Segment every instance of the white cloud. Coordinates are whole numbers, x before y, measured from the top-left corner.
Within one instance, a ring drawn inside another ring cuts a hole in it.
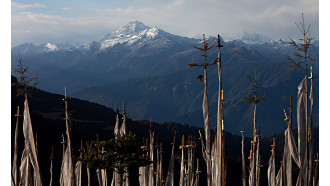
[[[102,14],[102,15],[115,16],[135,16],[137,12],[137,9],[135,9],[132,7],[128,7],[126,8],[122,8],[106,9],[97,9],[96,12]]]
[[[61,8],[61,10],[72,10],[72,8],[68,7],[65,7]]]
[[[45,8],[45,5],[39,4],[40,3],[29,4],[25,4],[14,2],[12,2],[11,5],[12,12],[13,11],[26,9],[33,8]]]
[[[121,23],[124,24],[128,21],[137,19],[151,26],[155,25],[169,32],[180,35],[191,37],[205,33],[211,35],[215,35],[219,33],[232,32],[240,32],[244,30],[251,32],[257,32],[273,38],[287,38],[288,34],[296,29],[294,23],[300,20],[301,13],[305,12],[306,22],[308,20],[314,24],[314,33],[318,34],[318,0],[283,0],[273,1],[255,0],[251,1],[241,0],[230,1],[224,0],[209,0],[205,1],[191,0],[175,0],[159,6],[146,6],[141,8],[133,7],[118,9],[97,10],[99,12],[115,19],[126,20]]]
[[[113,27],[112,20],[106,17],[76,17],[72,18],[60,16],[56,16],[45,14],[36,13],[30,12],[22,12],[16,15],[12,15],[12,23],[11,27],[12,33],[12,47],[26,42],[32,42],[38,44],[48,42],[58,42],[65,41],[73,43],[80,42],[87,42],[95,40],[99,40],[106,35],[106,33],[112,32],[112,31],[119,26]]]
[[[18,15],[13,15],[12,18],[13,26],[18,25],[25,22],[30,23],[34,23],[42,25],[42,24],[47,25],[92,25],[93,23],[105,21],[97,17],[74,17],[74,18],[50,15],[46,14],[29,12],[22,12]]]

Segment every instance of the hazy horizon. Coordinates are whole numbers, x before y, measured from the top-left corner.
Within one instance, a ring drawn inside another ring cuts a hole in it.
[[[44,1],[38,0],[30,1],[24,0],[19,2],[11,1],[11,45],[14,46],[25,43],[30,43],[39,44],[47,42],[56,43],[62,42],[75,43],[83,43],[100,40],[105,35],[114,31],[123,25],[133,20],[138,20],[151,27],[156,26],[165,31],[176,35],[193,38],[200,38],[203,33],[209,36],[223,35],[225,39],[232,35],[237,35],[244,31],[251,33],[257,33],[273,39],[285,39],[298,36],[299,32],[295,24],[301,22],[301,13],[304,13],[305,20],[306,24],[311,24],[311,36],[319,37],[319,5],[318,0],[285,1],[285,0],[267,2],[262,0],[255,0],[247,2],[243,0],[238,0],[234,2],[209,0],[201,2],[196,0],[170,0],[160,1],[142,0],[108,1],[100,0],[91,2],[86,0],[78,1],[74,0],[69,2],[65,1]]]
[[[12,48],[26,43],[31,43],[37,46],[45,44],[61,44],[59,43],[65,44],[69,44],[74,46],[79,45],[85,44],[94,41],[98,41],[102,40],[105,36],[114,32],[122,26],[126,25],[127,23],[125,24],[124,24],[119,27],[111,32],[107,33],[104,33],[102,37],[100,33],[100,38],[93,40],[88,40],[88,38],[87,37],[86,41],[81,42],[73,41],[74,42],[66,41],[57,41],[51,42],[47,40],[38,42],[31,42],[19,43],[16,45],[12,45]],[[272,40],[278,40],[280,39],[284,41],[289,41],[289,37],[285,38],[270,38],[266,36],[259,33],[253,33],[243,30],[243,31],[235,33],[225,33],[221,34],[219,33],[222,38],[223,38],[225,42],[237,39],[240,39],[244,33],[251,34],[256,34],[267,37],[268,38]],[[202,39],[202,34],[198,35],[200,36],[191,37],[180,35],[179,36],[197,39]],[[217,37],[217,33],[216,35],[206,35],[206,38],[211,37]],[[160,28],[156,25],[154,25],[158,28],[167,32],[167,31],[161,28]],[[131,20],[134,21],[140,21],[138,20]],[[153,26],[145,25],[151,27]],[[317,37],[316,40],[318,39]]]

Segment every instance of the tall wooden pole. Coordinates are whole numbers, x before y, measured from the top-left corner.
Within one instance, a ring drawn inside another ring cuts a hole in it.
[[[245,160],[244,145],[244,132],[246,132],[242,130],[241,132],[242,134],[242,143],[241,141],[242,145],[242,186],[246,186],[246,171]]]
[[[19,106],[17,106],[17,112],[15,116],[16,118],[16,124],[15,133],[14,146],[14,150],[13,165],[13,169],[16,169],[11,173],[15,175],[12,175],[14,180],[13,179],[14,185],[18,185],[19,175],[19,170],[18,166],[19,168],[18,159],[18,130],[19,132],[18,128],[19,118],[20,117],[19,112]]]
[[[290,109],[289,107],[290,113],[290,121],[289,126],[292,130],[292,113],[294,112],[292,112],[294,108],[293,109],[292,99],[292,95],[290,95]]]
[[[206,157],[205,158],[207,170],[207,186],[211,186],[212,181],[211,168],[211,152],[210,147],[211,149],[210,136],[209,116],[208,96],[208,92],[207,74],[206,67],[215,64],[215,63],[210,64],[207,62],[207,58],[206,51],[207,51],[213,47],[209,47],[208,45],[209,44],[205,42],[205,36],[203,33],[203,48],[195,47],[195,48],[200,50],[204,52],[203,53],[202,55],[204,59],[204,63],[200,64],[193,63],[187,64],[191,67],[195,66],[199,66],[203,67],[203,74],[199,77],[201,81],[204,80],[204,86],[205,84],[204,91],[203,107],[204,125],[204,129],[206,141],[206,146],[205,153]]]
[[[292,117],[293,111],[294,107],[293,109],[292,99],[292,95],[290,95],[290,109],[289,107],[290,111],[290,120],[289,125],[291,131],[292,129]],[[291,172],[291,179],[290,177],[291,180],[291,184],[292,182],[292,169]],[[291,167],[292,165],[292,160],[291,162]],[[291,159],[293,158],[291,157],[290,157]]]
[[[304,182],[302,183],[306,185],[310,182],[308,181],[309,159],[309,142],[309,134],[308,115],[308,89],[307,85],[308,73],[308,65],[307,61],[309,57],[307,51],[310,45],[307,34],[309,33],[309,29],[307,30],[306,30],[304,22],[304,17],[302,13],[302,20],[303,18],[302,27],[302,32],[304,37],[303,39],[304,43],[303,45],[305,68],[305,110],[306,136],[305,135],[306,143],[306,148],[307,156],[305,160],[307,165],[306,172],[304,176],[305,176],[305,179],[302,179],[308,183],[304,183]]]
[[[260,160],[261,162],[260,151],[260,126],[258,126],[258,130],[257,139],[258,147],[257,152],[258,152],[256,156],[259,157],[256,160],[256,176],[257,174],[256,181],[256,186],[259,186],[260,184],[260,172],[261,164]]]
[[[70,125],[68,109],[68,98],[66,92],[66,86],[65,89],[65,95],[64,99],[62,99],[65,103],[65,115],[66,127],[67,143],[67,148],[69,148],[69,164],[70,168],[69,173],[70,180],[69,182],[70,184],[74,183],[74,173],[72,160],[71,147],[71,139],[70,141],[71,136],[70,131],[71,133]]]
[[[222,138],[223,128],[222,126],[223,122],[223,97],[222,82],[222,78],[221,59],[221,47],[223,47],[220,42],[220,36],[218,33],[218,46],[217,44],[218,50],[218,56],[217,60],[218,66],[218,77],[219,81],[218,100],[218,104],[217,123],[217,136],[218,144],[217,142],[218,147],[217,148],[217,156],[216,158],[218,162],[218,170],[217,170],[219,173],[218,182],[219,186],[222,186],[224,182],[223,181],[224,168],[223,161],[223,148],[222,150],[223,142]]]
[[[307,161],[306,159],[307,163],[307,186],[312,185],[312,172],[313,148],[312,133],[313,119],[312,121],[313,115],[312,117],[313,111],[313,79],[314,79],[312,71],[313,69],[311,65],[310,70],[310,77],[307,77],[311,80],[311,84],[310,101],[310,111],[309,122],[307,119]],[[308,117],[306,113],[306,118]],[[307,98],[307,94],[306,92],[306,96]],[[306,105],[308,105],[307,103],[306,101]],[[307,78],[305,79],[307,80]],[[306,91],[307,93],[307,90]]]
[[[53,166],[53,147],[52,145],[51,157],[50,158],[51,162],[50,169],[50,186],[52,186],[52,181],[53,183],[52,179],[53,181],[53,172],[52,174],[53,170],[52,172]]]

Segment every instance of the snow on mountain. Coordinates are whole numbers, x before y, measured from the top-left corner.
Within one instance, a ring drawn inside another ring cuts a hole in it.
[[[147,26],[139,21],[132,21],[122,26],[117,30],[112,33],[108,34],[102,39],[99,41],[94,41],[80,45],[73,46],[66,43],[56,43],[56,44],[49,42],[37,46],[31,43],[23,44],[12,48],[15,52],[19,50],[23,54],[35,54],[45,52],[53,52],[62,50],[73,51],[79,51],[85,54],[95,54],[103,51],[109,48],[113,47],[117,44],[121,44],[125,47],[132,49],[138,49],[142,47],[150,48],[162,48],[172,46],[177,46],[189,44],[193,43],[197,41],[197,39],[188,38],[175,35],[168,33],[156,27],[157,26],[151,27]]]
[[[157,26],[151,27],[147,26],[139,21],[132,21],[125,25],[124,25],[114,32],[108,35],[100,41],[101,45],[101,50],[108,49],[106,48],[112,47],[117,44],[123,44],[127,46],[132,49],[139,48],[144,46],[160,48],[167,46],[171,43],[172,44],[185,44],[189,43],[196,42],[196,39],[193,39],[179,36],[168,33],[156,27]]]
[[[134,48],[134,44],[139,45],[135,47],[141,47],[142,45],[149,44],[153,45],[153,42],[154,44],[156,39],[159,46],[160,46],[169,42],[170,38],[167,38],[167,36],[172,35],[156,27],[150,27],[145,25],[141,22],[137,21],[132,21],[125,25],[124,25],[117,30],[111,34],[108,34],[105,38],[101,40],[101,50],[103,50],[107,48],[112,47],[117,44],[125,44],[130,47]]]
[[[114,45],[120,43],[118,44],[126,43],[126,42],[130,45],[143,37],[147,32],[150,27],[149,27],[138,21],[132,21],[127,24],[122,26],[117,30],[111,34],[108,34],[105,38],[101,40],[101,50],[114,46]]]
[[[110,33],[110,37],[126,36],[130,37],[137,34],[142,32],[151,27],[147,26],[143,23],[139,21],[135,20],[130,22],[129,23],[122,26],[117,30],[111,34]]]
[[[246,43],[248,44],[263,43],[269,42],[271,39],[267,37],[260,34],[254,33],[249,33],[245,31],[242,34],[242,35],[240,39]]]
[[[58,49],[58,47],[54,44],[52,44],[48,42],[45,46],[47,49],[48,47],[48,51],[54,51]]]
[[[184,37],[168,33],[156,27],[150,27],[139,21],[136,20],[124,25],[115,31],[107,35],[99,41],[94,41],[80,45],[73,46],[73,45],[66,43],[56,43],[56,44],[49,42],[37,46],[31,43],[23,44],[13,48],[11,52],[17,53],[18,50],[22,54],[35,54],[44,52],[73,51],[80,52],[84,55],[91,55],[103,52],[117,45],[132,50],[143,48],[145,50],[156,50],[169,47],[176,48],[184,48],[190,45],[194,45],[201,41],[201,39],[196,39]],[[243,31],[239,33],[225,33],[221,35],[228,43],[231,43],[237,46],[243,46],[250,48],[260,49],[265,47],[268,48],[278,49],[284,52],[289,47],[287,43],[281,40],[272,40],[269,38],[260,34]],[[315,42],[314,45],[318,46],[318,42]]]
[[[157,35],[159,31],[157,27],[152,27],[154,28],[149,29],[146,34],[148,37],[149,38],[153,38]]]
[[[101,46],[100,42],[93,41],[85,44],[84,44],[76,46],[75,49],[78,50],[86,52],[87,51],[94,51],[96,52],[100,50]]]
[[[244,31],[243,32],[237,33],[229,33],[227,32],[222,35],[226,41],[240,40],[247,44],[252,44],[265,43],[271,41],[271,39],[263,35],[256,33],[251,33]]]
[[[51,52],[63,50],[67,50],[73,47],[71,44],[62,42],[60,43],[56,43],[54,44],[50,42],[49,42],[38,45],[35,45],[31,43],[25,43],[12,48],[12,52],[21,54],[22,55],[28,55],[41,53],[46,52]]]

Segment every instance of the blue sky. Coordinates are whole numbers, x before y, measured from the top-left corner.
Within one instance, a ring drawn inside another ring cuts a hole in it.
[[[39,44],[47,42],[59,42],[82,43],[101,40],[107,33],[110,33],[132,20],[138,20],[149,26],[156,26],[168,32],[182,36],[193,37],[200,37],[204,32],[207,36],[220,34],[224,36],[236,35],[243,31],[259,33],[274,39],[280,38],[287,40],[288,36],[295,37],[298,33],[295,23],[301,21],[301,13],[304,13],[306,23],[312,24],[311,31],[312,35],[318,37],[319,31],[319,0],[313,0],[202,0],[93,0],[72,0],[68,1],[60,0],[37,0],[33,1],[21,0],[11,1],[11,42],[12,46],[28,42]]]

